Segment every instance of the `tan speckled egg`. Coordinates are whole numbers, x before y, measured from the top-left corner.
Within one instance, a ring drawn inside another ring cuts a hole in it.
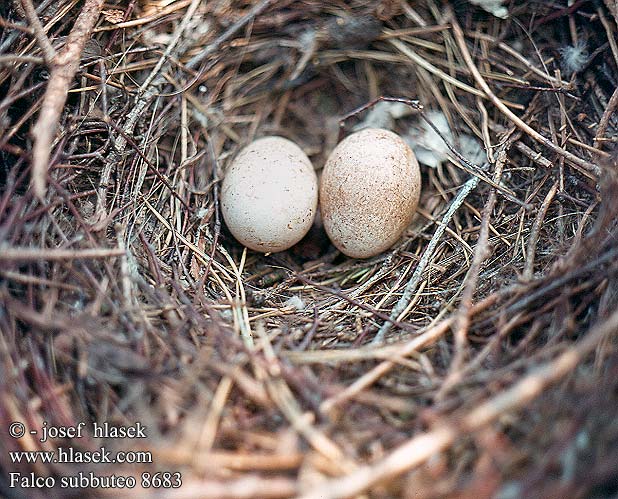
[[[320,182],[320,209],[325,229],[332,242],[342,253],[355,258],[367,258],[378,254],[392,246],[411,222],[420,197],[421,179],[418,163],[411,148],[396,134],[387,130],[371,128],[359,131],[347,137],[339,144],[328,158]]]
[[[229,167],[222,184],[221,195],[221,209],[223,217],[230,231],[239,242],[251,249],[265,253],[282,251],[289,248],[302,239],[311,227],[316,213],[318,189],[317,177],[310,161],[301,148],[288,139],[276,136],[259,138],[241,150]]]

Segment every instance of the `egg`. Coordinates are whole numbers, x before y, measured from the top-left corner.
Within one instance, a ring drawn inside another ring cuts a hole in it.
[[[287,139],[277,136],[269,136],[255,140],[241,150],[228,167],[221,188],[221,211],[226,224],[231,233],[240,243],[253,250],[265,253],[284,251],[302,239],[312,226],[317,208],[318,186],[317,176],[309,159],[299,146]]]
[[[421,188],[421,179],[419,166],[412,150],[397,134],[384,129],[368,128],[352,134],[339,143],[327,160],[320,180],[320,208],[324,227],[333,244],[345,255],[356,258],[366,258],[377,255],[392,246],[399,238],[411,221],[419,200]]]

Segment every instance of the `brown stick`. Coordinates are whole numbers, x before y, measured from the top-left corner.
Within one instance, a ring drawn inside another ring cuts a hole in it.
[[[484,261],[490,256],[489,243],[489,231],[490,221],[496,201],[496,191],[492,190],[484,209],[481,220],[481,228],[472,263],[465,280],[465,285],[458,313],[455,320],[455,351],[448,374],[436,396],[436,400],[441,400],[461,378],[468,339],[468,330],[470,326],[474,294],[476,290],[479,276]],[[495,181],[499,182],[502,172],[503,166],[506,162],[506,150],[502,149],[496,168]]]
[[[49,159],[56,130],[67,96],[72,81],[79,67],[80,58],[86,42],[90,35],[98,18],[104,0],[86,0],[85,4],[76,21],[66,43],[61,50],[53,59],[51,66],[51,74],[37,121],[32,131],[34,138],[32,180],[32,186],[37,197],[42,200],[46,192],[46,181]]]
[[[189,69],[194,69],[222,44],[244,26],[266,10],[275,0],[263,0],[256,4],[241,18],[220,35],[210,44],[204,48],[204,50],[192,58],[186,65]]]
[[[559,188],[559,184],[557,180],[547,194],[538,212],[532,227],[527,247],[527,252],[525,265],[523,275],[523,279],[527,281],[532,280],[534,272],[534,264],[537,244],[542,226],[546,215],[550,205]]]
[[[397,364],[397,360],[409,355],[434,342],[444,335],[453,322],[453,319],[447,319],[432,327],[424,333],[403,345],[398,353],[398,358],[386,360],[382,362],[356,380],[356,381],[342,391],[322,402],[320,408],[323,413],[328,413],[336,406],[352,398],[371,385],[393,368]]]
[[[520,129],[532,138],[566,159],[590,172],[594,173],[598,175],[600,171],[598,166],[581,158],[557,145],[524,122],[507,107],[493,92],[478,70],[467,47],[462,29],[454,18],[452,20],[453,33],[466,64],[478,86],[482,89],[496,107]]]
[[[594,140],[594,147],[600,148],[601,140],[604,136],[607,130],[611,118],[618,108],[618,88],[616,88],[613,93],[609,101],[602,117],[599,123],[596,134]]]
[[[616,311],[603,323],[591,329],[584,338],[556,358],[528,374],[506,391],[500,393],[463,416],[460,423],[443,424],[431,431],[419,434],[397,448],[387,456],[372,465],[364,466],[341,478],[327,480],[302,496],[302,499],[331,499],[353,497],[364,492],[374,485],[402,474],[418,466],[436,454],[450,447],[459,437],[481,429],[494,421],[507,412],[519,409],[540,395],[551,385],[561,380],[592,352],[608,335],[615,334],[618,327],[618,311]]]
[[[7,55],[0,55],[0,65],[8,64],[23,63],[29,63],[40,64],[44,62],[44,59],[39,57],[31,56]]]
[[[56,55],[56,52],[46,34],[36,11],[31,0],[21,0],[22,6],[29,24],[30,24],[36,39],[43,54],[43,57],[46,63],[51,66]]]
[[[615,19],[617,26],[618,24],[618,0],[604,0],[604,2],[608,9]]]
[[[116,248],[98,248],[78,250],[52,249],[13,248],[12,248],[7,248],[0,251],[0,261],[28,262],[29,261],[51,261],[79,259],[98,259],[124,255],[126,251]]]

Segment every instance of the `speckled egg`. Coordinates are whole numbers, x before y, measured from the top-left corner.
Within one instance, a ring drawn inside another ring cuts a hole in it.
[[[368,128],[350,135],[339,144],[328,158],[320,182],[320,208],[325,230],[333,243],[343,254],[356,258],[366,258],[377,255],[392,246],[411,222],[420,197],[421,179],[419,166],[412,150],[397,134],[384,129]]]
[[[239,242],[251,249],[265,253],[282,251],[289,248],[302,239],[309,230],[313,222],[317,207],[318,186],[317,177],[309,159],[299,146],[287,139],[275,135],[256,140],[241,150],[229,166],[223,181],[221,191],[221,211],[228,229]]]

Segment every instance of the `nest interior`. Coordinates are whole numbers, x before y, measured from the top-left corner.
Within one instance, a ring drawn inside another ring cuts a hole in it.
[[[137,487],[122,489],[122,497],[317,497],[608,497],[618,492],[618,358],[616,351],[618,164],[615,148],[618,126],[618,4],[614,1],[506,1],[503,19],[497,2],[437,1],[145,0],[25,1],[0,5],[0,413],[0,488],[6,497],[47,497],[51,491],[13,483],[13,476],[55,477],[54,497],[85,494],[76,488],[60,488],[58,479],[84,472],[137,478]],[[411,143],[422,160],[423,191],[415,219],[394,248],[369,260],[348,259],[331,245],[319,223],[291,250],[266,256],[246,250],[229,234],[220,214],[218,185],[237,150],[261,135],[282,135],[301,145],[319,171],[343,132],[368,123],[392,129]],[[148,431],[145,439],[12,437],[4,431],[17,421],[28,429],[71,427],[95,421],[122,428],[140,422]],[[153,462],[125,464],[15,462],[16,451],[58,452],[59,446],[91,453],[103,445],[113,452],[149,452]],[[144,475],[165,472],[181,473],[181,487],[142,488]],[[118,488],[91,487],[88,495],[118,495]]]

